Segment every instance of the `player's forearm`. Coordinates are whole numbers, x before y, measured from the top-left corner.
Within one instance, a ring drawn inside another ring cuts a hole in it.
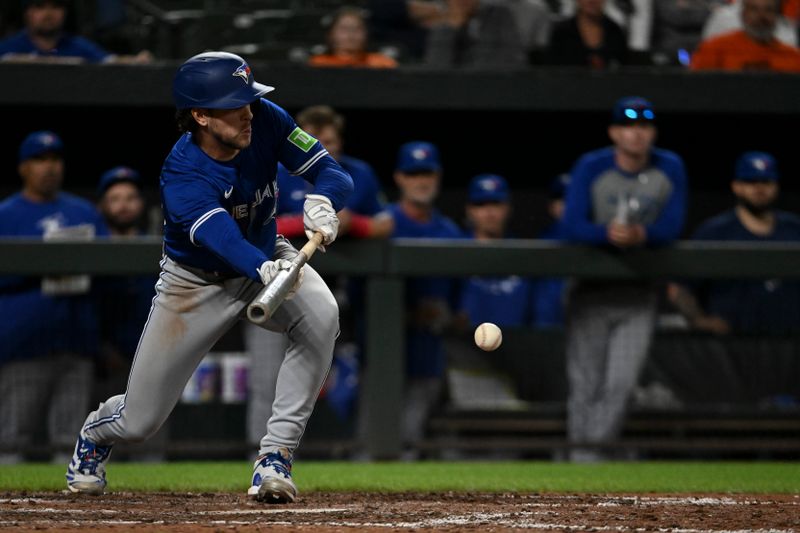
[[[301,176],[315,185],[313,193],[324,196],[331,200],[334,210],[339,211],[345,207],[349,198],[353,191],[354,187],[352,179],[348,173],[330,156],[325,156],[309,169],[309,171]]]
[[[705,316],[705,312],[701,307],[698,301],[692,293],[685,287],[676,283],[670,283],[667,290],[668,298],[672,304],[690,323],[694,323],[699,319]]]
[[[194,235],[194,242],[208,249],[227,263],[235,270],[241,274],[256,281],[262,280],[257,270],[263,263],[269,259],[262,251],[245,240],[235,223],[227,215],[218,215],[210,218],[197,229]]]

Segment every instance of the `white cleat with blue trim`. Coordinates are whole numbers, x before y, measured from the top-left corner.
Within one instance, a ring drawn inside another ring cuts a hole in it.
[[[262,455],[257,458],[254,464],[254,471],[251,486],[248,490],[248,496],[260,502],[273,503],[291,503],[296,499],[297,489],[292,480],[291,474],[292,462],[291,454],[287,448],[280,448],[275,452]]]
[[[102,494],[106,486],[105,471],[105,463],[111,454],[112,446],[99,446],[87,439],[81,431],[77,441],[73,457],[67,468],[66,478],[68,489],[73,493]]]

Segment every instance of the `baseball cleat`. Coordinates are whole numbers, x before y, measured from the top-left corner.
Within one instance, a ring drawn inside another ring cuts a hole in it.
[[[262,455],[257,458],[254,464],[254,472],[251,486],[248,490],[248,496],[260,502],[281,504],[294,502],[298,491],[292,480],[291,473],[292,464],[291,453],[285,448],[280,448],[275,452]]]
[[[68,466],[66,476],[68,489],[72,492],[77,493],[102,494],[106,486],[105,471],[105,463],[111,454],[112,446],[99,446],[92,442],[81,432],[78,438],[72,459]]]

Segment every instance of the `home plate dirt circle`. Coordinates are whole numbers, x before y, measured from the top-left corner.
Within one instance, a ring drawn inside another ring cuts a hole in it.
[[[175,532],[204,531],[407,531],[418,530],[441,531],[501,531],[514,530],[580,532],[771,533],[800,533],[800,495],[627,495],[432,493],[375,494],[355,493],[305,493],[293,505],[269,506],[250,502],[242,494],[120,493],[91,497],[60,493],[0,493],[0,530],[31,531],[53,530],[130,531],[154,530]]]

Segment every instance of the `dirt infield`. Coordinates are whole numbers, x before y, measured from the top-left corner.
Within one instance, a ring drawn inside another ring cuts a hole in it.
[[[12,529],[16,531],[85,529],[114,532],[151,530],[173,532],[206,531],[363,531],[501,531],[515,529],[538,531],[588,531],[697,533],[716,532],[800,533],[800,495],[595,495],[541,494],[467,494],[455,493],[433,494],[378,494],[316,493],[302,494],[295,504],[279,506],[256,505],[241,494],[114,493],[93,497],[56,493],[2,493],[0,497],[0,530]]]

